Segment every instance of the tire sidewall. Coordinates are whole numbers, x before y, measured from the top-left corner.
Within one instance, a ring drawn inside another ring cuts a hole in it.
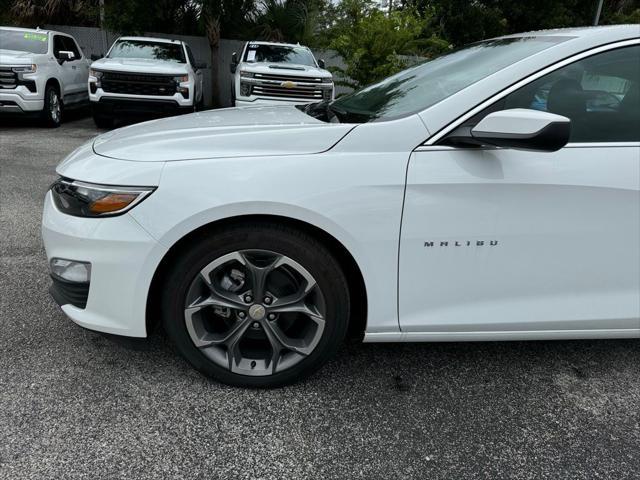
[[[346,280],[336,261],[321,244],[298,234],[281,230],[276,232],[251,230],[233,229],[219,235],[199,241],[180,256],[166,280],[162,301],[163,323],[165,330],[180,353],[199,371],[220,381],[234,386],[255,387],[273,387],[285,385],[310,375],[323,365],[335,352],[345,338],[349,314],[349,300]],[[193,343],[187,330],[184,315],[186,294],[193,280],[206,265],[225,254],[240,250],[251,249],[269,250],[285,255],[299,263],[314,277],[325,298],[326,305],[325,326],[321,339],[312,353],[302,361],[288,369],[269,376],[246,376],[233,373],[209,360]]]
[[[63,112],[62,105],[62,101],[60,95],[57,88],[52,85],[48,85],[45,90],[45,94],[43,114],[43,118],[47,126],[54,128],[56,128],[60,126],[62,122],[62,116]],[[55,120],[52,116],[51,111],[51,107],[52,93],[57,95],[60,112],[58,116],[58,120]]]

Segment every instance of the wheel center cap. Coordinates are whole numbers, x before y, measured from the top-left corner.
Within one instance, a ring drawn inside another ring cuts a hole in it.
[[[259,304],[253,304],[249,309],[249,316],[254,320],[259,320],[263,319],[266,315],[266,311],[265,307]]]

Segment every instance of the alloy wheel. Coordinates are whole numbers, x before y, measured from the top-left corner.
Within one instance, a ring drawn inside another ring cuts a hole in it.
[[[57,92],[54,90],[50,90],[49,105],[51,120],[56,123],[60,122],[60,117],[61,111],[59,98]]]
[[[192,342],[207,357],[215,363],[236,374],[255,376],[271,375],[290,368],[303,360],[313,352],[322,337],[325,326],[326,304],[321,289],[311,274],[301,265],[287,256],[266,250],[240,250],[225,255],[211,262],[203,268],[192,282],[187,292],[184,313],[185,323]]]

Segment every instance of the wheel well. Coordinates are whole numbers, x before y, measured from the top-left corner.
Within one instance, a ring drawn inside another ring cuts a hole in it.
[[[45,91],[48,86],[52,85],[57,89],[58,93],[58,95],[62,96],[60,84],[57,79],[53,78],[52,78],[48,80],[47,81],[45,87]]]
[[[307,233],[323,243],[337,259],[347,278],[351,302],[351,316],[348,329],[348,338],[361,339],[366,328],[367,312],[367,302],[366,289],[361,271],[352,255],[336,238],[319,228],[303,221],[275,215],[250,215],[228,218],[207,224],[187,234],[172,246],[162,259],[152,279],[146,306],[146,324],[147,332],[153,331],[160,324],[159,300],[160,288],[167,273],[175,257],[184,249],[203,235],[206,235],[222,228],[235,225],[248,223],[252,225],[277,222]]]

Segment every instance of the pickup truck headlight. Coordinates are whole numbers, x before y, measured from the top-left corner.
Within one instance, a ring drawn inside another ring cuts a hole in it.
[[[250,78],[254,77],[254,73],[250,72],[242,71],[240,71],[240,77],[249,78]]]
[[[135,187],[102,185],[76,181],[65,178],[61,178],[52,185],[51,190],[55,206],[62,212],[69,215],[81,217],[104,217],[120,215],[128,211],[141,202],[154,191],[156,187]]]
[[[331,87],[323,89],[323,100],[327,101],[328,100],[332,100],[333,98],[333,92],[334,88],[332,84]]]
[[[35,73],[37,70],[37,65],[35,64],[31,64],[33,65],[29,65],[14,67],[13,66],[12,71],[18,73],[28,73],[26,74]]]
[[[103,72],[98,70],[93,69],[89,69],[89,76],[92,76],[98,78],[96,79],[100,79],[103,76]]]

